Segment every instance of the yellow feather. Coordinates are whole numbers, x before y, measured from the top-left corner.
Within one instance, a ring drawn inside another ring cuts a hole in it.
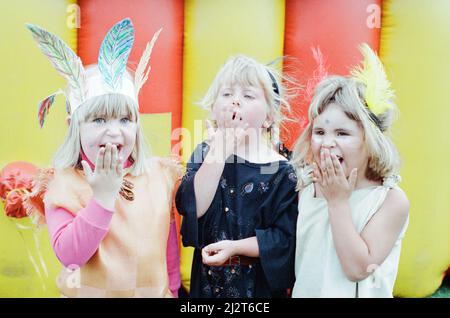
[[[365,98],[368,107],[375,115],[379,115],[385,112],[392,107],[391,101],[394,97],[394,93],[391,88],[391,84],[387,78],[383,65],[377,56],[369,46],[364,42],[360,47],[360,51],[364,58],[362,66],[357,66],[351,71],[351,75],[357,80],[365,84],[366,85]]]

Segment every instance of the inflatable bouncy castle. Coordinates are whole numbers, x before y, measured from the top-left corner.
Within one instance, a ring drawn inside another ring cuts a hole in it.
[[[3,174],[16,168],[33,175],[37,167],[49,167],[52,156],[67,132],[65,105],[58,97],[50,110],[52,116],[46,122],[46,129],[40,129],[36,119],[38,98],[50,95],[49,87],[63,86],[63,80],[40,54],[24,25],[28,22],[39,25],[59,36],[75,50],[85,65],[95,63],[103,36],[114,23],[126,17],[131,18],[137,30],[129,62],[137,64],[148,40],[159,28],[163,28],[151,56],[151,75],[139,98],[144,131],[153,155],[180,154],[185,161],[204,136],[203,122],[207,113],[197,105],[217,71],[229,56],[245,53],[266,64],[285,55],[282,68],[303,85],[317,67],[310,48],[319,47],[325,57],[329,73],[346,75],[351,67],[362,59],[357,47],[365,41],[379,54],[392,83],[400,113],[399,121],[394,125],[393,137],[402,157],[402,186],[410,200],[410,225],[404,241],[394,295],[401,297],[423,297],[433,294],[440,286],[450,266],[450,202],[449,191],[450,127],[446,121],[450,112],[450,2],[446,0],[423,1],[417,0],[220,0],[49,0],[41,1],[1,1],[0,10],[2,28],[0,93],[2,97],[0,135],[0,166]],[[45,228],[37,232],[26,218],[13,218],[4,211],[0,217],[0,297],[58,297],[55,278],[61,266],[54,255]],[[296,119],[281,130],[281,140],[290,148],[305,126],[307,119],[307,104],[300,93],[294,102],[291,117]],[[193,250],[181,247],[182,286],[188,291]]]

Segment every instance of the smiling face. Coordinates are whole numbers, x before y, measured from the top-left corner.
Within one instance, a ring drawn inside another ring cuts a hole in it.
[[[230,85],[225,84],[220,87],[217,97],[212,108],[213,118],[218,121],[221,121],[220,112],[230,106],[233,110],[233,117],[235,112],[239,112],[243,123],[248,123],[249,128],[258,129],[263,127],[267,128],[268,124],[267,120],[267,113],[268,107],[263,89],[258,86],[243,85],[238,83]]]
[[[137,133],[137,125],[128,114],[124,113],[116,116],[109,116],[98,114],[88,117],[84,122],[80,123],[80,135],[81,147],[90,162],[95,164],[98,152],[103,147],[108,143],[116,145],[119,152],[119,155],[124,161],[129,158],[132,153],[135,146]]]
[[[354,167],[360,172],[366,171],[368,160],[368,154],[362,127],[354,120],[350,119],[344,112],[341,107],[336,104],[330,103],[322,113],[315,118],[312,124],[311,147],[314,161],[320,166],[320,152],[327,149],[338,157],[341,164],[347,177]]]

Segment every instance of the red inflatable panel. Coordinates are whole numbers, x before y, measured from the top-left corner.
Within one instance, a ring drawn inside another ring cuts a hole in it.
[[[316,63],[312,56],[311,47],[320,47],[329,67],[329,73],[346,75],[350,67],[356,64],[362,59],[357,46],[363,42],[368,43],[375,51],[379,50],[381,4],[381,0],[329,0],[325,1],[315,0],[286,0],[285,50],[284,54],[295,59],[286,63],[286,70],[304,85],[316,67]],[[288,147],[291,147],[307,123],[307,111],[308,107],[303,100],[301,93],[292,103],[292,117],[297,120],[292,123],[288,123],[282,133],[282,139]]]
[[[81,11],[81,27],[78,31],[78,53],[85,65],[96,63],[100,45],[107,31],[117,22],[127,17],[131,18],[135,29],[135,40],[129,60],[128,66],[135,70],[148,41],[150,41],[153,35],[159,28],[164,27],[153,49],[150,64],[152,68],[148,80],[142,89],[139,96],[141,113],[172,113],[172,129],[180,127],[181,123],[182,87],[182,55],[184,12],[184,2],[176,0],[136,0],[132,1],[110,0],[80,0],[79,4]]]

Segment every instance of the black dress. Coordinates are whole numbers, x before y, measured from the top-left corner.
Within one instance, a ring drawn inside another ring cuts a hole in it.
[[[263,164],[252,163],[236,156],[230,157],[225,166],[215,195],[210,207],[201,218],[197,218],[194,188],[194,177],[210,148],[205,142],[196,147],[187,165],[187,170],[176,195],[176,207],[183,216],[181,231],[183,245],[195,247],[191,276],[190,297],[226,298],[243,297],[286,297],[286,289],[293,287],[294,279],[295,237],[298,208],[298,195],[295,190],[297,179],[293,168],[286,160]],[[224,240],[237,240],[257,236],[260,258],[254,265],[208,266],[202,263],[201,249],[209,244]]]

